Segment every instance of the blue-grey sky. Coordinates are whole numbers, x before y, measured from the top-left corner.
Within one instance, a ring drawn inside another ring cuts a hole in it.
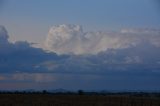
[[[65,24],[76,24],[84,26],[84,30],[115,30],[125,28],[150,27],[160,27],[160,17],[158,4],[157,0],[100,0],[68,0],[70,1],[62,0],[25,0],[3,0],[2,7],[0,13],[0,23],[6,26],[9,31],[10,35],[10,39],[13,41],[20,40],[27,40],[31,42],[43,43],[46,36],[50,27],[54,25]]]

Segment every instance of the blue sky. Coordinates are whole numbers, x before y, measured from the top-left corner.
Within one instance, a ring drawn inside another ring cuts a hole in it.
[[[33,42],[42,43],[46,36],[50,27],[54,25],[65,24],[74,24],[83,25],[84,30],[116,30],[124,28],[151,27],[160,27],[160,23],[159,19],[160,17],[158,3],[156,0],[119,0],[121,1],[113,0],[84,0],[86,1],[78,0],[72,0],[68,1],[64,0],[27,0],[28,1],[22,0],[4,0],[3,7],[0,12],[0,20],[1,24],[6,26],[9,30],[10,35],[12,36],[9,38],[13,41],[20,40],[27,40]]]
[[[74,90],[77,89],[100,90],[160,90],[160,30],[160,4],[158,0],[0,0],[0,90],[5,89],[52,89],[61,88]]]

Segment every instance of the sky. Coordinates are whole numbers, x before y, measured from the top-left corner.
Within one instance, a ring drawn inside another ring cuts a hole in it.
[[[39,43],[43,47],[43,42],[47,34],[50,27],[54,25],[65,24],[75,24],[82,25],[86,31],[98,30],[115,30],[125,28],[150,27],[156,27],[156,28],[160,26],[160,22],[159,20],[160,16],[159,11],[158,0],[119,0],[121,1],[113,0],[99,0],[101,1],[93,0],[87,0],[83,1],[79,0],[72,0],[68,1],[64,0],[49,0],[45,1],[41,0],[26,0],[28,1],[20,0],[2,0],[3,4],[1,3],[0,19],[1,25],[5,25],[9,31],[11,38],[10,36],[11,41],[26,40],[32,42]]]
[[[6,0],[0,0],[0,89],[54,89],[61,88],[74,90],[76,89],[99,90],[160,90],[160,55],[159,57],[160,49],[160,2],[156,0],[81,0]]]

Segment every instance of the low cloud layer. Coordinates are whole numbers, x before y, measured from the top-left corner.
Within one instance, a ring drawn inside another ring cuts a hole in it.
[[[32,81],[40,83],[50,82],[54,82],[55,80],[54,76],[50,74],[48,74],[42,73],[44,74],[38,73],[15,73],[17,74],[13,74],[11,77],[12,80],[23,81]]]
[[[114,49],[127,48],[132,46],[136,46],[141,43],[146,42],[153,44],[159,47],[160,47],[160,38],[159,33],[160,35],[160,30],[156,29],[124,29],[118,32],[101,32],[103,31],[97,32],[84,32],[82,27],[78,25],[64,25],[53,26],[49,31],[48,35],[45,42],[46,48],[51,51],[55,52],[58,54],[96,54],[100,52],[105,51],[109,49]]]

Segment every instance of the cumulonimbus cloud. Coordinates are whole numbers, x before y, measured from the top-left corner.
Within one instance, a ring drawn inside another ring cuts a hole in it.
[[[55,52],[58,54],[96,54],[100,52],[105,51],[108,49],[113,49],[126,48],[131,46],[135,46],[139,44],[139,43],[146,42],[151,43],[157,46],[160,46],[160,30],[156,29],[124,29],[118,32],[84,32],[81,26],[77,25],[68,25],[62,24],[64,25],[60,25],[54,26],[50,29],[47,37],[45,43],[46,48],[51,51]]]
[[[77,85],[81,87],[81,81],[85,82],[90,81],[85,84],[87,85],[91,82],[96,86],[91,88],[99,87],[100,82],[103,85],[109,86],[112,88],[118,88],[121,84],[123,88],[133,88],[136,86],[142,85],[142,88],[160,88],[158,85],[160,80],[160,42],[160,31],[156,29],[132,29],[122,30],[118,32],[84,32],[81,26],[73,25],[61,25],[52,27],[49,33],[47,39],[45,43],[49,50],[53,51],[60,54],[68,54],[72,53],[77,54],[92,54],[90,55],[58,55],[51,52],[47,52],[40,48],[35,48],[31,46],[29,42],[19,41],[15,43],[8,42],[8,37],[9,37],[5,28],[1,26],[0,29],[0,89],[9,87],[5,83],[8,82],[10,87],[14,83],[23,83],[23,88],[26,83],[32,83],[31,88],[36,84],[45,83],[50,83],[50,86],[59,87],[59,84],[66,87],[66,84]],[[111,81],[117,86],[110,85]],[[135,86],[130,86],[133,82]],[[14,86],[8,88],[16,87]],[[80,84],[76,83],[80,82]],[[147,83],[150,82],[150,84]]]

